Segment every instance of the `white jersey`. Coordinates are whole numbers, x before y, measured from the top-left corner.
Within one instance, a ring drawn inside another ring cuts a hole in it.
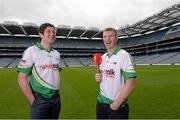
[[[53,49],[52,48],[48,50],[43,48],[43,46],[39,43],[37,43],[37,44],[31,47],[27,48],[24,52],[23,56],[17,68],[17,71],[20,72],[30,74],[30,78],[29,81],[33,91],[41,94],[45,97],[49,98],[53,96],[59,89],[60,78],[59,74],[60,62],[60,53]]]
[[[132,61],[132,59],[129,53],[122,49],[118,48],[116,48],[116,49],[110,57],[108,53],[105,53],[102,57],[102,63],[100,66],[101,71],[102,75],[102,80],[100,84],[100,92],[97,99],[98,99],[98,101],[102,103],[111,104],[119,95],[121,91],[121,88],[124,86],[125,82],[128,78],[132,78],[136,77]]]

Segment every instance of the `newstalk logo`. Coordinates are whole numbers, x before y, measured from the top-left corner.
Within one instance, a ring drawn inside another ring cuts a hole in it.
[[[109,69],[104,70],[100,71],[106,76],[104,77],[115,78],[115,71],[112,69],[107,70]]]

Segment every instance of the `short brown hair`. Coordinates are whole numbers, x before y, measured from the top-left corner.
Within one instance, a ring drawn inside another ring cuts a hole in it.
[[[106,31],[110,31],[114,32],[115,36],[117,36],[117,32],[114,28],[110,27],[106,28],[102,31],[104,32]]]
[[[44,34],[45,29],[48,27],[53,27],[55,29],[54,25],[53,25],[49,23],[43,23],[39,28],[39,33]]]

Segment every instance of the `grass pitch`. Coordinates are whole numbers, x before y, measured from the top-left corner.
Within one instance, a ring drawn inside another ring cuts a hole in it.
[[[129,99],[130,113],[130,118],[136,119],[143,118],[154,119],[156,118],[167,119],[171,118],[172,119],[180,118],[180,66],[136,66],[136,70],[138,77],[136,83],[136,87]],[[62,106],[60,118],[86,119],[94,119],[95,115],[96,97],[99,91],[98,85],[95,81],[94,76],[96,69],[95,67],[80,67],[78,68],[64,68],[61,72],[61,89],[60,93]],[[17,81],[17,74],[15,69],[0,69],[0,89],[1,93],[0,98],[0,118],[10,118],[10,119],[14,118],[18,119],[23,118],[29,118],[29,108],[28,104],[19,87]]]

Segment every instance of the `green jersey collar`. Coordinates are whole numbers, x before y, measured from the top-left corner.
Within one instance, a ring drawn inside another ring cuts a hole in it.
[[[47,50],[45,51],[49,52],[53,50],[52,47],[48,49],[45,49],[42,45],[41,43],[37,42],[36,46],[41,50]]]
[[[116,55],[121,49],[120,47],[116,47],[116,48],[110,56],[107,52],[107,55],[105,55],[109,57],[109,59],[112,55]]]

